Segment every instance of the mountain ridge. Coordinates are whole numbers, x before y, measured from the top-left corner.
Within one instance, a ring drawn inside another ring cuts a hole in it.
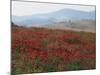
[[[67,19],[71,20],[75,19],[78,20],[85,19],[89,20],[87,19],[91,20],[95,20],[95,10],[93,11],[88,12],[84,11],[77,10],[71,9],[61,9],[56,11],[43,14],[35,14],[27,16],[12,16],[12,20],[15,24],[26,25],[30,25],[30,26],[34,24],[38,25],[49,24],[55,21],[56,20],[60,21],[60,20],[64,19],[68,20]]]

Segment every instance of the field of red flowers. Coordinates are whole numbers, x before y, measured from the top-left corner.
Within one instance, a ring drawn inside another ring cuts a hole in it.
[[[31,73],[49,72],[66,71],[76,70],[80,70],[95,69],[96,55],[96,35],[95,33],[78,31],[67,30],[63,30],[42,28],[37,28],[33,27],[29,28],[21,27],[12,27],[12,56],[11,61],[12,59],[11,65],[12,71],[12,75],[16,74]]]

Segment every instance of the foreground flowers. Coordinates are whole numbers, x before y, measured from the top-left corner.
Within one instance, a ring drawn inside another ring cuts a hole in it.
[[[54,29],[56,30],[41,28],[31,28],[17,27],[13,27],[12,30],[12,74],[30,73],[42,72],[46,72],[63,71],[76,70],[91,69],[95,69],[95,55],[96,51],[95,41],[95,33],[84,32],[80,32],[67,30],[60,30]]]

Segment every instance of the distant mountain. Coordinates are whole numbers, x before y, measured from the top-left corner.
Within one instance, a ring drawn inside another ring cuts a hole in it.
[[[28,26],[32,26],[36,25],[34,26],[38,25],[36,26],[47,24],[52,24],[54,22],[64,20],[75,20],[73,19],[77,20],[81,20],[79,19],[86,20],[95,20],[95,11],[88,12],[76,10],[70,9],[62,9],[57,11],[56,11],[44,14],[38,14],[26,16],[12,16],[12,20],[15,24]]]

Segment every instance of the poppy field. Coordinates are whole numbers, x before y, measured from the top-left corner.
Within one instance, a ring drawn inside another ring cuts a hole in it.
[[[50,72],[65,71],[82,70],[95,69],[96,57],[96,33],[90,32],[77,31],[69,30],[51,29],[45,28],[29,27],[12,27],[12,33],[11,38],[12,36],[11,43],[12,44],[11,47],[12,56],[11,61],[11,69],[12,75],[21,74],[33,73]]]

